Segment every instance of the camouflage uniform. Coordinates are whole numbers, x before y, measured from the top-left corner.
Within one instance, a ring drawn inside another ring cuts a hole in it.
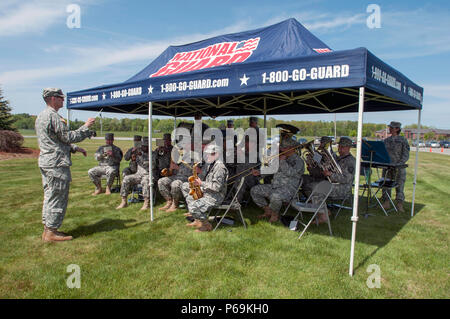
[[[44,197],[42,213],[42,221],[45,226],[58,229],[62,224],[65,215],[68,202],[69,189],[71,180],[70,166],[72,165],[71,158],[71,154],[77,150],[77,146],[70,143],[80,142],[93,135],[86,126],[82,126],[78,129],[74,131],[69,131],[65,119],[60,115],[52,107],[48,107],[40,113],[36,119],[35,126],[40,152],[38,163],[41,172],[44,191]]]
[[[124,158],[127,161],[129,161],[129,166],[124,169],[123,168],[122,175],[124,177],[128,175],[135,174],[137,171],[137,164],[136,160],[133,160],[132,157],[132,152],[134,148],[131,148],[125,153]]]
[[[303,175],[303,179],[302,190],[305,195],[308,196],[310,195],[315,185],[320,182],[327,179],[322,173],[322,169],[318,166],[314,167],[307,167],[309,174],[310,175]],[[332,141],[331,137],[326,136],[322,136],[320,141],[321,145],[321,146]]]
[[[154,182],[156,183],[161,176],[161,171],[165,168],[169,169],[168,168],[170,167],[172,146],[166,148],[161,146],[152,152],[152,160],[153,174]]]
[[[158,188],[160,193],[167,201],[173,199],[177,201],[181,200],[183,196],[181,189],[182,184],[188,181],[188,177],[192,175],[192,169],[185,164],[181,163],[177,165],[179,165],[179,169],[173,171],[173,176],[163,177],[158,180]],[[188,165],[194,165],[192,163]]]
[[[333,173],[330,177],[329,175],[330,180],[333,185],[332,190],[329,196],[330,199],[343,199],[346,195],[351,194],[352,190],[352,186],[354,181],[354,176],[356,168],[356,160],[354,156],[350,153],[346,155],[341,156],[337,156],[333,152],[333,157],[335,158],[336,162],[340,167],[342,171],[342,175],[338,173]],[[314,204],[319,204],[324,198],[326,194],[315,194],[311,199]],[[349,138],[341,138],[340,143],[346,146],[350,146],[353,144]],[[313,189],[318,182],[311,184],[311,189]],[[326,206],[322,208],[325,209]]]
[[[143,193],[143,197],[149,198],[149,190],[148,186],[149,172],[149,154],[141,151],[136,157],[137,168],[137,172],[134,174],[125,176],[122,183],[120,194],[123,197],[127,197],[132,190],[133,186],[140,184],[142,185]]]
[[[88,175],[95,185],[101,184],[101,176],[106,174],[106,182],[108,186],[112,185],[116,176],[119,174],[120,163],[123,157],[123,154],[120,148],[114,145],[106,145],[99,147],[94,156],[97,161],[99,161],[99,166],[92,168],[88,171]],[[109,148],[107,147],[112,147],[113,156],[111,157],[106,154],[105,148]]]
[[[396,164],[406,164],[409,158],[410,151],[410,147],[405,137],[401,136],[390,136],[384,140],[385,145],[391,160],[391,163]],[[404,187],[406,179],[406,168],[402,168],[386,169],[383,170],[383,176],[389,179],[395,180],[398,184],[396,191],[396,200],[403,202],[405,198],[404,191]],[[383,189],[383,199],[386,200],[385,192],[391,195],[391,189]]]
[[[272,211],[278,213],[280,210],[283,202],[287,202],[291,200],[298,188],[298,186],[304,172],[304,160],[296,153],[295,153],[285,159],[279,160],[279,166],[278,170],[274,175],[271,184],[260,184],[253,187],[250,192],[253,200],[259,207],[263,208],[268,205]]]
[[[198,219],[202,221],[206,221],[209,209],[217,205],[221,204],[226,195],[227,187],[226,183],[228,176],[228,172],[224,164],[220,160],[216,160],[215,162],[208,164],[202,169],[202,173],[206,174],[206,178],[200,186],[203,193],[203,197],[195,201],[189,193],[189,183],[184,183],[182,188],[183,194],[186,198],[186,202],[188,206],[189,211],[195,219]]]

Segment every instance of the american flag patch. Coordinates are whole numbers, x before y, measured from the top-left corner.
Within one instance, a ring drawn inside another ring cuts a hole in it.
[[[317,53],[321,53],[332,52],[332,50],[328,48],[313,48],[313,51],[314,49]]]

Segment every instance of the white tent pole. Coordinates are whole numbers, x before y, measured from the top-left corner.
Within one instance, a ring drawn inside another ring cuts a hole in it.
[[[421,126],[421,109],[419,109],[418,114],[418,132],[416,138],[416,146],[415,165],[414,173],[413,188],[412,204],[411,209],[411,217],[415,216],[414,215],[415,194],[416,189],[417,173],[418,167],[419,147],[420,128]]]
[[[70,109],[67,109],[67,124],[69,131],[70,129]]]
[[[149,200],[150,206],[150,213],[151,221],[153,221],[154,220],[153,215],[153,182],[152,159],[152,102],[149,102],[149,108],[148,119],[149,123],[148,126],[149,144],[149,148],[148,146],[149,152],[149,174],[150,182],[149,180],[150,188],[150,192],[149,196],[150,196]]]
[[[358,212],[359,190],[359,183],[361,162],[362,130],[363,122],[364,100],[364,87],[359,87],[359,98],[358,121],[357,146],[356,159],[356,167],[354,183],[355,187],[354,188],[353,213],[351,218],[352,224],[352,234],[351,245],[350,258],[349,275],[353,276],[354,253],[356,236],[356,227],[358,219]]]
[[[264,99],[264,128],[266,128],[266,114],[267,110],[266,112],[267,106],[267,102],[265,96]]]

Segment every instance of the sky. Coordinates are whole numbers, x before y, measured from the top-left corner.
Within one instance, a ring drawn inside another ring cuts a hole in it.
[[[9,100],[14,113],[27,113],[37,115],[43,109],[42,90],[46,87],[59,87],[68,92],[125,81],[145,67],[170,45],[186,44],[218,35],[244,31],[266,26],[294,17],[333,50],[339,50],[365,47],[385,62],[398,70],[424,89],[422,124],[443,129],[450,129],[450,1],[366,1],[298,0],[268,1],[264,0],[228,1],[172,1],[72,0],[45,1],[0,0],[0,85],[4,98]],[[405,125],[418,123],[418,111],[385,112],[365,113],[363,122],[382,123],[398,121]],[[335,114],[321,115],[273,116],[282,120],[314,120],[333,121]],[[370,28],[367,22],[373,15],[373,11],[367,9],[372,3],[380,8],[380,28]],[[73,111],[70,118],[84,120],[95,114],[91,112]],[[357,120],[357,114],[336,114],[336,120]],[[79,8],[80,23],[74,27],[73,10],[74,5]],[[104,113],[105,117],[125,117],[112,113]],[[66,108],[59,112],[66,117]]]

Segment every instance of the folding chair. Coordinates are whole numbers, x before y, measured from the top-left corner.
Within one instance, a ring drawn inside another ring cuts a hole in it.
[[[111,192],[116,193],[116,192],[120,192],[121,183],[120,178],[120,168],[119,168],[116,173],[114,177],[115,182],[116,182],[114,187],[111,188]],[[102,174],[100,178],[106,180],[106,175],[104,174]]]
[[[335,219],[337,218],[339,214],[342,209],[352,211],[353,209],[353,195],[352,191],[350,191],[343,197],[334,197],[330,196],[328,200],[334,201],[338,201],[341,203],[333,203],[326,205],[330,208],[338,208],[338,210],[335,215],[334,218]],[[348,200],[350,202],[350,206],[345,206],[345,205]]]
[[[299,196],[300,189],[303,183],[303,179],[300,179],[300,181],[296,191],[293,196],[289,201],[282,215],[283,217],[286,214],[291,205],[295,198],[296,202],[300,202]]]
[[[316,218],[322,207],[326,208],[326,201],[329,196],[332,192],[333,186],[329,181],[325,180],[318,183],[314,188],[311,194],[305,202],[298,202],[294,200],[291,205],[294,208],[298,210],[298,214],[296,216],[293,221],[296,221],[305,227],[298,238],[299,239],[301,238],[313,220]],[[298,220],[298,218],[303,212],[313,213],[313,215],[309,221],[306,225],[301,221]],[[318,204],[312,204],[312,197],[317,194],[324,194],[324,199]],[[332,231],[328,213],[329,212],[325,211],[327,217],[327,221],[330,234],[332,237]]]
[[[228,193],[223,202],[219,205],[211,208],[210,213],[214,210],[218,211],[221,210],[225,210],[225,212],[215,227],[213,231],[215,231],[223,221],[230,209],[235,210],[239,212],[239,216],[244,227],[247,228],[244,218],[242,213],[241,206],[237,199],[237,196],[243,185],[245,180],[245,176],[240,178],[239,182],[237,184],[235,183]],[[214,217],[215,221],[217,217],[217,211]],[[232,195],[232,199],[229,200],[230,195]]]
[[[377,196],[378,192],[381,190],[387,197],[392,205],[394,210],[398,213],[398,211],[391,197],[387,192],[382,189],[387,188],[392,189],[397,187],[398,183],[394,180],[386,179],[384,175],[383,177],[374,182],[371,182],[371,175],[372,173],[370,167],[362,167],[361,170],[364,175],[365,179],[365,184],[360,186],[363,190],[362,197],[363,197],[367,189],[367,196],[369,197],[368,204],[368,208],[374,206],[370,206],[370,201],[374,198],[386,216],[389,216],[387,211],[383,207],[381,202]],[[376,189],[375,194],[371,189]]]

